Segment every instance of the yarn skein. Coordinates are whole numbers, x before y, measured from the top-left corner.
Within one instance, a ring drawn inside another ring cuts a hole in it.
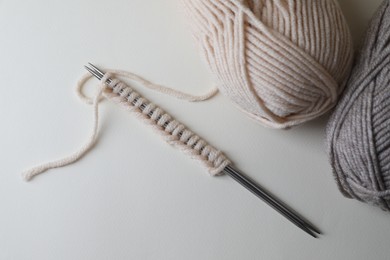
[[[182,5],[189,19],[189,23],[201,53],[215,77],[222,93],[226,95],[240,108],[250,116],[266,126],[274,128],[288,128],[318,117],[334,107],[349,75],[353,56],[351,35],[337,1],[331,0],[181,0]]]
[[[346,197],[353,198],[376,205],[385,210],[390,211],[390,0],[385,0],[372,20],[366,37],[365,42],[357,60],[350,79],[342,98],[328,124],[327,130],[328,150],[333,171],[340,190]]]

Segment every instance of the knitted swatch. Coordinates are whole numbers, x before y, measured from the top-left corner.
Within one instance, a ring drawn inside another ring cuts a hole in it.
[[[31,168],[23,172],[22,176],[24,180],[29,181],[36,176],[49,170],[66,166],[75,163],[91,150],[95,143],[98,137],[99,117],[99,103],[104,97],[118,104],[127,111],[130,112],[156,132],[169,144],[180,150],[197,161],[212,175],[219,175],[230,162],[222,153],[179,122],[173,119],[170,115],[160,108],[141,96],[137,91],[111,76],[121,76],[152,90],[180,99],[191,102],[195,102],[207,100],[214,96],[218,91],[216,88],[203,95],[195,95],[189,94],[167,87],[153,83],[133,73],[124,71],[112,70],[102,76],[96,95],[92,98],[88,98],[83,92],[83,88],[88,80],[92,77],[91,73],[84,75],[78,82],[76,89],[76,93],[81,100],[86,103],[92,105],[93,109],[93,120],[92,129],[86,142],[79,148],[69,155],[58,159],[42,163]]]
[[[248,114],[266,126],[277,128],[284,128],[300,124],[324,114],[334,106],[349,74],[352,60],[352,46],[350,32],[336,0],[181,0],[182,4],[189,19],[193,34],[208,65],[218,81],[219,89]]]
[[[390,1],[386,0],[377,12],[368,31],[366,39],[347,86],[346,90],[329,123],[327,129],[328,147],[331,163],[339,188],[345,196],[377,205],[386,210],[390,210]]]

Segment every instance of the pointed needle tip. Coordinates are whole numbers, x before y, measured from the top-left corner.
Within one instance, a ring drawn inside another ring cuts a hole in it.
[[[305,232],[314,238],[318,239],[318,237],[319,239],[318,234],[314,233],[313,230],[308,229],[310,230],[304,229],[303,229]]]

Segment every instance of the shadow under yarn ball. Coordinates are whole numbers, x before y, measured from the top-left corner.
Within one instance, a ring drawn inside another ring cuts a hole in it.
[[[385,0],[375,15],[368,30],[365,42],[357,60],[350,79],[340,102],[331,118],[327,129],[328,147],[330,159],[334,174],[340,189],[345,196],[353,198],[379,206],[385,210],[390,211],[390,0]]]
[[[219,89],[246,113],[264,125],[275,128],[285,128],[297,125],[320,116],[334,107],[349,75],[353,55],[351,35],[337,0],[294,0],[181,0],[182,4],[189,19],[189,23],[200,50],[217,81]]]

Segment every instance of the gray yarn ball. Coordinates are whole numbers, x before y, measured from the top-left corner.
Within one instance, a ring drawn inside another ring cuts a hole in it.
[[[340,101],[328,124],[327,131],[328,150],[333,171],[339,187],[341,191],[345,196],[376,205],[385,210],[390,211],[390,0],[385,0],[371,22],[363,47],[356,62],[349,81]]]

